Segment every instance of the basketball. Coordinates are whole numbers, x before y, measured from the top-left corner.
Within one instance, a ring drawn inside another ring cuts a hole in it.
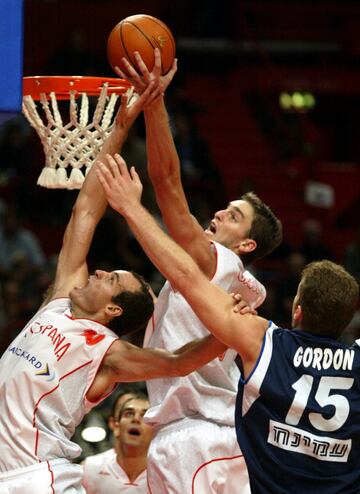
[[[154,50],[157,46],[161,53],[162,67],[161,71],[162,75],[166,74],[171,68],[175,55],[175,42],[172,34],[168,27],[160,20],[149,15],[140,14],[127,17],[118,23],[113,29],[108,37],[107,50],[109,61],[113,69],[117,66],[127,75],[126,69],[122,61],[122,57],[125,57],[134,68],[138,70],[134,55],[135,50],[139,52],[149,71],[151,71],[154,65]]]

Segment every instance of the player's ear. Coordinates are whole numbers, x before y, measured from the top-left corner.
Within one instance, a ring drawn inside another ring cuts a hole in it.
[[[108,419],[108,425],[111,430],[114,431],[115,425],[115,418],[112,416],[111,415]]]
[[[302,305],[297,305],[296,306],[293,313],[293,320],[295,324],[296,325],[300,323],[303,317]]]
[[[123,313],[123,309],[118,305],[112,302],[112,303],[107,304],[106,309],[105,307],[105,312],[109,319],[114,319],[112,318],[118,317]]]
[[[246,238],[246,239],[241,240],[237,247],[237,251],[238,255],[249,253],[255,250],[257,246],[257,244],[255,240],[250,238]]]

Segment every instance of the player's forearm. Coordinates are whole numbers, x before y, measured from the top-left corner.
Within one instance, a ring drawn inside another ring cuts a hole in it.
[[[77,202],[77,209],[86,210],[93,215],[94,221],[97,223],[103,215],[107,207],[107,200],[104,192],[99,182],[95,172],[95,166],[93,166],[87,175],[81,190]],[[118,126],[114,123],[114,127],[110,134],[104,143],[95,161],[107,162],[105,158],[107,154],[113,155],[120,152],[128,133],[128,128]]]
[[[129,129],[133,121],[123,125],[117,124],[119,123],[114,122],[114,126],[111,132],[108,137],[105,141],[96,159],[96,160],[103,161],[107,153],[108,154],[113,155],[116,153],[120,153],[123,145],[127,137]]]
[[[210,335],[203,338],[191,341],[173,353],[178,354],[177,365],[181,371],[185,375],[203,366],[226,351],[227,347],[213,336]]]
[[[95,229],[100,220],[104,214],[108,204],[106,196],[102,187],[98,180],[95,169],[96,167],[92,166],[79,193],[73,209],[71,219],[67,227],[64,237],[63,250],[68,257],[70,251],[74,266],[78,266],[83,262],[87,255],[92,241]],[[105,162],[105,156],[119,151],[125,141],[128,129],[115,124],[114,128],[103,145],[101,150],[97,156],[97,160]]]
[[[146,140],[148,159],[148,169],[149,175],[154,187],[165,185],[164,180],[175,174],[179,175],[180,171],[180,164],[176,149],[171,132],[170,127],[168,114],[162,96],[154,103],[144,110],[146,130]]]
[[[179,353],[157,348],[140,348],[133,345],[131,343],[122,341],[121,346],[124,350],[113,355],[112,361],[107,360],[107,365],[110,365],[114,373],[114,377],[116,381],[132,382],[167,377],[179,377],[187,374],[206,363],[217,355],[212,348],[216,346],[210,340],[207,342],[193,342],[197,344],[192,345],[192,342],[179,350]],[[199,348],[201,354],[200,358],[196,353],[196,348]],[[205,357],[206,350],[208,356]]]
[[[209,335],[203,338],[191,341],[172,353],[161,349],[143,349],[139,355],[141,362],[141,373],[137,377],[142,380],[151,378],[166,377],[177,377],[184,376],[203,366],[226,351],[227,347],[216,339],[213,335]],[[131,365],[135,364],[132,360]]]
[[[96,161],[106,162],[106,155],[108,154],[113,155],[120,152],[128,134],[128,129],[115,124],[113,129],[101,148],[95,160]],[[95,172],[95,167],[91,167],[80,193],[88,194],[91,199],[98,196],[102,196],[105,200],[105,195],[103,189],[100,185]]]
[[[64,234],[62,247],[59,255],[58,268],[61,267],[62,272],[66,271],[67,273],[75,272],[79,267],[83,265],[87,257],[96,227],[97,221],[94,217],[93,213],[86,208],[82,208],[78,201],[77,201],[73,209],[71,217]]]
[[[168,236],[162,230],[155,220],[151,215],[140,203],[137,207],[130,207],[128,210],[121,213],[125,218],[138,241],[147,255],[154,264],[171,283],[175,286],[179,282],[179,278],[185,277],[190,279],[192,271],[199,271],[198,267],[191,257]]]

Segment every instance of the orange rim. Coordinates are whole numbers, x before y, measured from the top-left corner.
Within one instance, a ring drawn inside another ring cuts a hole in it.
[[[29,76],[23,78],[23,95],[30,95],[35,99],[40,99],[40,94],[43,93],[48,96],[53,91],[56,95],[57,99],[70,99],[70,91],[75,91],[75,94],[87,93],[87,95],[95,96],[99,94],[105,83],[108,83],[108,94],[116,93],[121,94],[131,87],[130,83],[123,79],[107,77],[77,76]]]

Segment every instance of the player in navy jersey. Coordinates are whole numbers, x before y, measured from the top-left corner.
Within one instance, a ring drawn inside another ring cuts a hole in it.
[[[351,348],[338,340],[352,318],[358,304],[359,288],[355,279],[340,266],[326,260],[310,264],[304,270],[293,305],[293,330],[282,329],[265,319],[252,314],[240,315],[235,313],[232,306],[232,297],[208,280],[188,254],[162,231],[150,214],[142,207],[140,201],[142,185],[134,169],[129,175],[125,162],[118,156],[115,161],[109,159],[109,169],[100,164],[98,175],[112,207],[122,214],[151,260],[169,281],[188,301],[199,318],[218,339],[238,352],[242,360],[244,380],[240,380],[236,410],[236,425],[238,440],[247,464],[252,494],[277,494],[317,492],[323,494],[347,494],[358,493],[360,489],[360,340]]]

